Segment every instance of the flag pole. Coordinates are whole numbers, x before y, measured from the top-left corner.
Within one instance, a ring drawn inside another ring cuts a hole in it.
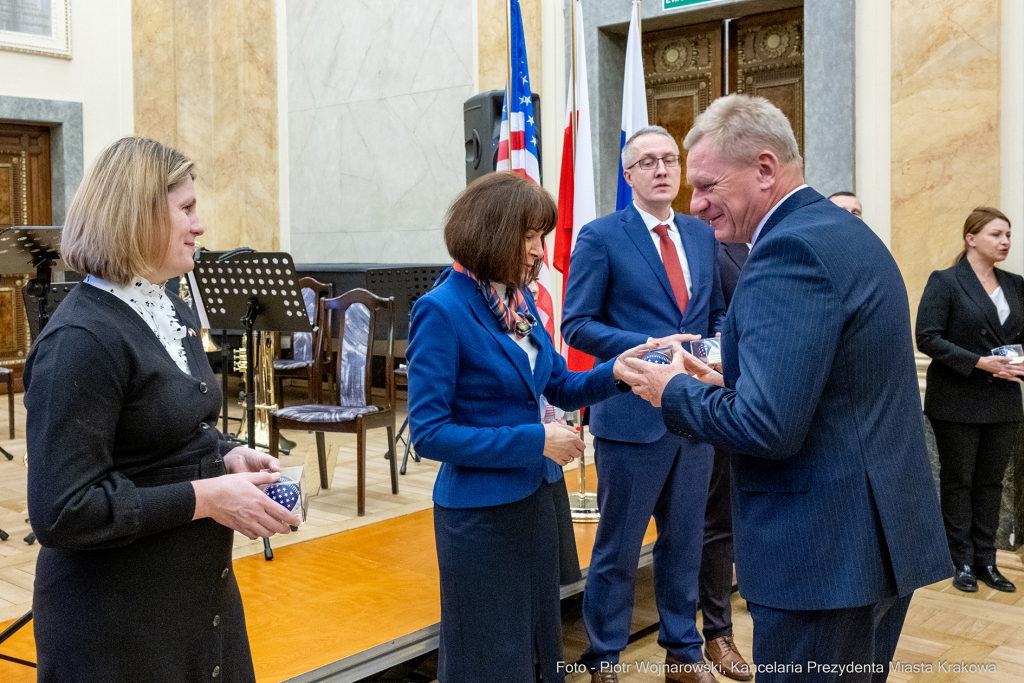
[[[509,128],[509,139],[508,143],[509,151],[510,172],[512,169],[511,127],[512,121],[512,105],[511,101],[512,95],[512,88],[511,81],[513,69],[512,62],[513,58],[512,47],[512,25],[511,0],[506,0],[507,51],[506,70],[507,68],[506,93],[506,102],[507,112],[506,112]]]
[[[578,122],[577,111],[578,107],[577,98],[578,85],[577,62],[577,45],[576,24],[576,8],[577,0],[570,0],[571,37],[571,70],[573,87],[571,93],[572,109],[570,114],[572,127],[571,132],[573,168],[575,173],[576,161],[576,154],[578,130]]]
[[[635,4],[637,5],[637,20],[638,32],[641,38],[641,55],[642,53],[642,0],[635,0]]]

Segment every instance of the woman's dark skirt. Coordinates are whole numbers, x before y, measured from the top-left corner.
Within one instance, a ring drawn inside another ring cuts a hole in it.
[[[559,538],[555,502],[557,486],[544,482],[536,492],[521,501],[490,507],[455,509],[434,505],[434,519],[441,588],[441,626],[438,672],[439,683],[534,683],[539,672],[546,683],[564,681],[560,611],[559,590]]]

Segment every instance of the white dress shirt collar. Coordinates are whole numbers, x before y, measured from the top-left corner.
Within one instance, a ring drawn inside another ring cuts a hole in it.
[[[787,194],[769,210],[759,223],[751,239],[750,243],[751,247],[756,243],[762,229],[775,210],[790,197],[797,192],[809,186],[806,184],[802,184]]]
[[[674,221],[674,210],[669,206],[670,215],[667,220],[661,220],[649,213],[643,210],[637,205],[635,200],[631,203],[640,215],[645,225],[649,231],[653,231],[653,229],[659,225],[665,224],[669,226],[669,232],[676,232],[676,227]]]

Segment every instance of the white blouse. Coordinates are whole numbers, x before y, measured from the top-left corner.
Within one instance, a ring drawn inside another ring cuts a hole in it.
[[[989,296],[997,310],[1000,324],[1003,324],[1009,315],[1010,309],[1004,293],[1001,287],[997,287]]]
[[[89,274],[84,281],[89,284],[112,294],[130,306],[151,329],[174,361],[183,372],[191,375],[183,342],[188,330],[180,321],[172,303],[168,298],[164,286],[151,284],[144,278],[136,276],[128,286],[115,285]]]

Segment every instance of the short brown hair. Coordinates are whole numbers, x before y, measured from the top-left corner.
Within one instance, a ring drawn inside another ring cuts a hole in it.
[[[1009,227],[1010,221],[1007,216],[997,209],[992,207],[983,206],[979,206],[971,212],[965,222],[963,230],[963,237],[965,244],[964,248],[953,262],[955,264],[962,260],[966,255],[966,236],[971,235],[978,234],[985,226],[994,220],[1002,220],[1006,222]]]
[[[535,277],[540,267],[539,260],[534,266],[534,271],[523,281],[522,267],[527,233],[532,230],[547,236],[557,224],[557,206],[546,190],[520,175],[508,172],[495,172],[480,177],[467,186],[452,203],[447,211],[444,232],[445,243],[452,258],[480,278],[518,288]]]
[[[187,178],[195,179],[193,162],[176,150],[153,140],[136,137],[125,137],[113,143],[102,151],[87,172],[70,205],[62,233],[60,253],[68,267],[81,273],[90,274],[117,285],[128,285],[133,277],[147,274],[161,265],[170,240],[170,218],[167,196]]]

